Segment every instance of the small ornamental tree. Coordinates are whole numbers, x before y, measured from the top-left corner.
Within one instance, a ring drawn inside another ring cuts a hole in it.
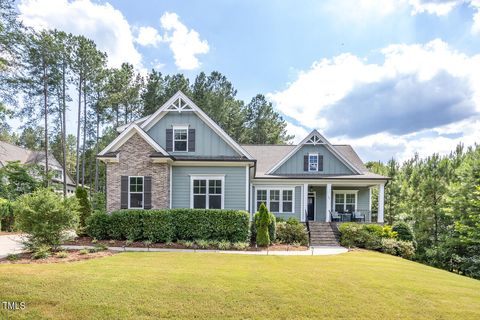
[[[394,224],[392,228],[393,231],[397,232],[397,238],[404,241],[410,241],[414,242],[415,239],[414,234],[411,227],[407,223],[403,221],[399,221]]]
[[[270,216],[267,208],[264,203],[262,203],[259,208],[259,216],[255,223],[256,223],[257,230],[256,241],[257,245],[263,247],[263,246],[267,246],[270,244],[270,240],[268,227],[270,223]]]
[[[80,233],[83,233],[83,229],[85,228],[87,218],[91,215],[92,211],[92,207],[90,202],[88,198],[88,194],[85,188],[81,187],[77,187],[75,193],[77,200],[78,198],[79,208],[79,223]]]
[[[60,195],[47,188],[42,188],[30,194],[23,195],[16,200],[13,205],[16,226],[19,230],[28,234],[25,243],[29,248],[34,249],[43,245],[56,248],[61,243],[63,232],[75,228],[78,221],[78,210],[79,206],[76,197],[72,197],[63,199]]]

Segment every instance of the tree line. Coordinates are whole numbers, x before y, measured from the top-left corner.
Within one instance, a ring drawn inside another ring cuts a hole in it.
[[[392,224],[398,221],[405,221],[411,225],[415,235],[417,245],[416,252],[416,260],[437,267],[475,277],[480,279],[480,146],[476,145],[465,149],[463,145],[458,145],[456,150],[445,156],[435,154],[423,159],[417,155],[401,164],[392,159],[385,164],[378,162],[368,162],[367,167],[373,172],[388,176],[392,178],[385,188],[385,219],[387,224]],[[375,207],[378,202],[373,202]]]
[[[260,143],[264,144],[287,143],[293,138],[286,133],[286,123],[262,94],[258,94],[247,103],[237,97],[237,91],[225,75],[213,70],[209,75],[201,71],[192,82],[183,74],[166,75],[153,69],[144,77],[130,63],[124,63],[118,68],[107,67],[107,54],[98,49],[95,42],[83,36],[70,34],[59,30],[34,31],[22,25],[15,11],[13,0],[7,0],[0,3],[0,50],[4,53],[0,57],[0,138],[31,149],[43,150],[46,159],[45,176],[49,176],[48,152],[52,153],[64,166],[64,193],[65,195],[67,174],[71,173],[78,185],[90,185],[92,191],[103,191],[105,170],[94,156],[117,135],[114,128],[151,114],[179,90],[183,91],[231,136],[239,143]],[[67,134],[67,116],[74,107],[77,113],[75,134]],[[21,134],[12,133],[8,123],[8,118],[18,118],[23,122]],[[46,186],[49,181],[45,179]]]

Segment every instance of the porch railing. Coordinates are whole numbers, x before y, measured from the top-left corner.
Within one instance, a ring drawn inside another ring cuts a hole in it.
[[[357,209],[357,210],[350,212],[342,212],[330,211],[330,221],[333,222],[351,222],[368,223],[372,223],[372,211],[367,209]]]

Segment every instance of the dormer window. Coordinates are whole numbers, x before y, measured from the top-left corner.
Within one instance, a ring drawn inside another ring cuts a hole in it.
[[[318,171],[318,154],[309,154],[308,159],[308,171],[310,172],[314,172]]]
[[[176,152],[184,152],[188,151],[188,127],[186,126],[174,126],[173,129],[173,151]]]

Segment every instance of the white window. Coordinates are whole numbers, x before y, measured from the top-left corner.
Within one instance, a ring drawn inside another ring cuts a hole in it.
[[[308,171],[312,172],[313,171],[318,171],[318,154],[309,154],[308,159]]]
[[[274,188],[269,189],[257,189],[256,194],[256,205],[257,211],[263,202],[265,204],[270,212],[279,213],[292,213],[293,211],[294,195],[293,197],[294,192],[293,189],[288,189],[280,188],[278,189]]]
[[[223,209],[224,195],[223,189],[224,183],[224,177],[213,177],[209,178],[199,177],[192,177],[192,191],[191,208],[218,209]]]
[[[143,204],[144,196],[143,192],[144,190],[143,186],[144,180],[143,176],[130,176],[129,179],[129,208],[143,208]]]
[[[336,212],[354,212],[357,208],[357,191],[336,191],[338,190],[334,191],[334,199],[335,203],[334,207]]]
[[[184,152],[188,151],[188,126],[174,126],[173,129],[173,151],[176,152],[182,151]]]
[[[59,169],[53,168],[51,169],[53,173],[53,178],[59,180],[63,180],[63,170]]]

